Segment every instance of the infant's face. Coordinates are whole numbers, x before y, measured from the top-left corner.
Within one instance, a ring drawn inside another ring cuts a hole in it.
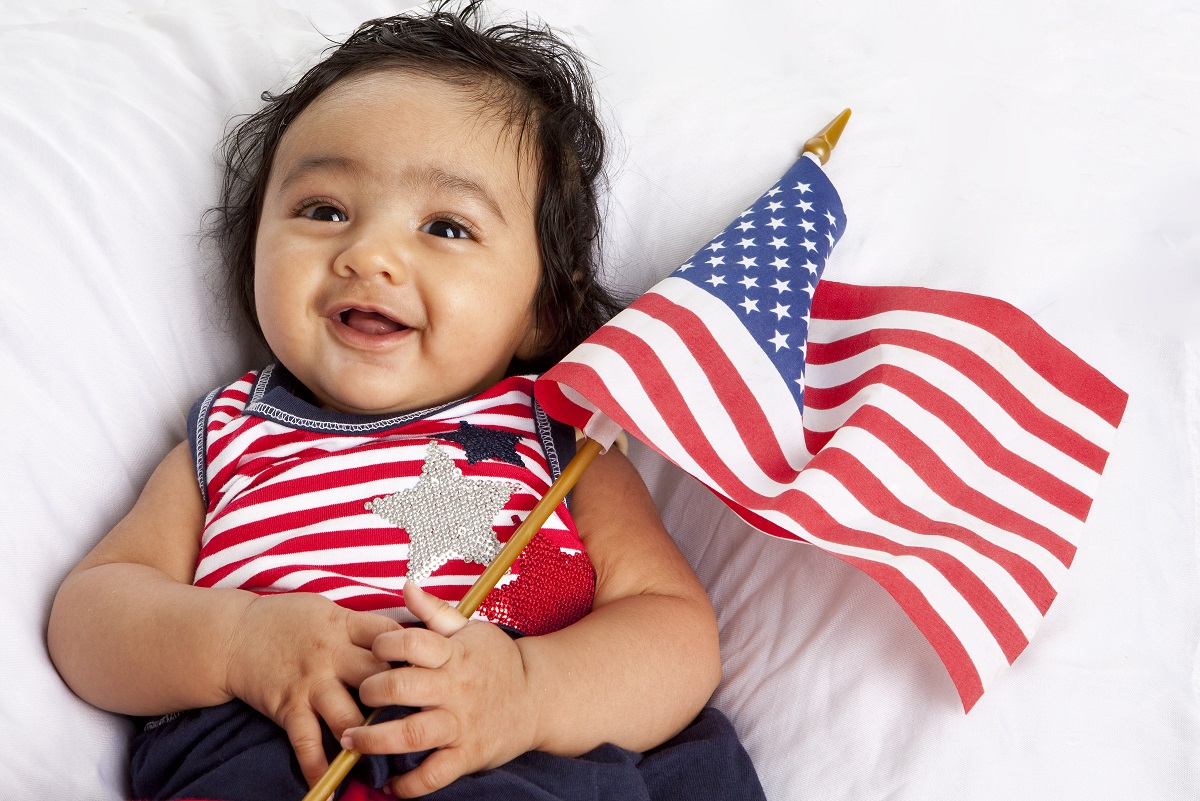
[[[517,148],[516,133],[450,83],[404,71],[387,71],[345,81],[324,92],[287,127],[272,165],[256,241],[255,298],[260,327],[277,358],[329,408],[356,413],[382,413],[414,410],[482,391],[501,378],[514,354],[534,355],[533,299],[541,271],[535,224],[536,176],[532,160]]]

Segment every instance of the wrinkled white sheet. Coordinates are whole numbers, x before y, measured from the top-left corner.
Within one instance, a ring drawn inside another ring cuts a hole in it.
[[[516,3],[568,32],[591,58],[614,138],[608,261],[612,279],[632,290],[645,289],[716,232],[787,167],[799,145],[845,105],[856,113],[827,170],[842,193],[850,223],[826,275],[847,282],[914,284],[984,293],[1013,302],[1132,395],[1069,582],[1030,646],[968,716],[932,650],[881,589],[832,557],[748,531],[700,488],[635,445],[633,451],[672,531],[709,589],[720,615],[725,677],[715,699],[741,731],[771,799],[1192,799],[1200,797],[1200,587],[1197,513],[1200,436],[1200,168],[1194,134],[1200,123],[1200,15],[1186,0],[1014,2],[1003,4],[670,0],[665,2],[530,0]],[[257,96],[358,22],[405,6],[380,0],[106,0],[0,0],[0,443],[0,619],[3,625],[0,791],[5,797],[123,798],[127,724],[74,698],[45,655],[44,630],[53,593],[65,573],[129,507],[155,463],[183,435],[183,415],[196,396],[258,361],[244,336],[228,329],[212,301],[197,232],[218,180],[211,152],[228,116],[254,108]]]

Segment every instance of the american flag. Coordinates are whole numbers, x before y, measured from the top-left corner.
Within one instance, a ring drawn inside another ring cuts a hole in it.
[[[955,683],[965,709],[970,710],[990,681],[1024,649],[1064,580],[1128,396],[1009,304],[976,295],[923,288],[867,287],[818,280],[846,221],[837,193],[814,159],[802,156],[777,184],[683,265],[617,316],[539,380],[536,395],[547,412],[606,444],[623,428],[714,490],[741,518],[770,535],[812,543],[870,574],[894,597],[934,647]]]

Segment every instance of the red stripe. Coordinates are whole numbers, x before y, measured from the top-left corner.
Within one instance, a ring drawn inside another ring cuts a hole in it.
[[[989,332],[1008,345],[1044,379],[1064,394],[1090,409],[1115,428],[1120,423],[1128,398],[1126,393],[1052,337],[1026,314],[1010,304],[997,299],[967,293],[923,288],[888,286],[859,286],[824,280],[818,283],[811,310],[812,319],[843,320],[859,319],[888,311],[909,311],[929,313],[960,320]]]
[[[857,392],[873,386],[888,386],[905,395],[946,424],[984,463],[1034,494],[1080,520],[1085,520],[1091,503],[1089,496],[1066,483],[1037,464],[1007,449],[959,402],[921,377],[895,365],[881,364],[873,367],[850,382],[831,388],[807,387],[805,397],[806,406],[816,409],[834,409],[852,400]],[[810,451],[816,452],[826,445],[835,432],[813,432],[805,429]]]
[[[833,476],[873,515],[902,529],[922,535],[942,536],[962,544],[1001,567],[1016,583],[1044,615],[1056,594],[1054,587],[1035,566],[1022,557],[957,524],[933,519],[905,504],[865,465],[852,454],[835,447],[824,450],[815,458],[809,469],[821,470]],[[1028,642],[1014,621],[1012,630],[1004,627],[993,628],[993,633],[1004,648],[1011,662]],[[980,605],[991,604],[990,599],[980,597]],[[992,617],[984,615],[985,622]]]
[[[655,317],[676,328],[697,364],[705,373],[727,417],[732,423],[747,450],[766,475],[781,483],[791,483],[799,472],[789,463],[770,426],[770,422],[736,369],[708,333],[708,329],[696,315],[664,299],[662,304],[653,304],[652,309],[665,317]],[[674,379],[654,348],[636,335],[623,329],[612,327],[597,332],[592,339],[598,344],[613,349],[634,365],[641,385],[656,405],[662,408],[676,409],[686,405]],[[671,401],[664,402],[660,397],[665,394],[671,395]],[[705,436],[698,429],[687,436]]]
[[[952,367],[991,397],[1025,430],[1098,473],[1102,471],[1109,453],[1067,425],[1040,409],[1006,379],[1003,374],[990,363],[963,345],[925,332],[900,329],[876,329],[829,343],[809,343],[806,362],[810,365],[828,365],[853,357],[879,345],[894,345],[927,354]]]
[[[568,363],[560,362],[543,375],[536,388],[536,397],[543,410],[554,419],[583,430],[596,412],[571,401],[562,390],[562,386],[571,383],[562,377],[569,371]]]
[[[958,692],[965,711],[969,711],[982,695],[983,687],[978,671],[961,641],[947,623],[930,604],[921,590],[902,572],[891,565],[848,555],[833,553],[836,557],[861,570],[881,585],[895,600],[931,645],[946,668]],[[734,506],[734,511],[751,525],[763,531],[792,539],[790,534],[752,512]]]
[[[967,485],[937,454],[936,450],[898,422],[885,411],[872,406],[863,406],[841,428],[855,427],[869,432],[881,441],[912,469],[931,490],[950,505],[991,525],[1037,544],[1066,566],[1070,565],[1076,550],[1075,546],[1054,531],[1022,515],[985,494]]]

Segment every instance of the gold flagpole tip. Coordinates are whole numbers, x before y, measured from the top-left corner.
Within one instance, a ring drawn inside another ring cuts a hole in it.
[[[806,141],[802,149],[802,153],[812,153],[819,158],[821,165],[826,164],[833,149],[836,145],[851,115],[851,109],[846,108],[813,137]]]

